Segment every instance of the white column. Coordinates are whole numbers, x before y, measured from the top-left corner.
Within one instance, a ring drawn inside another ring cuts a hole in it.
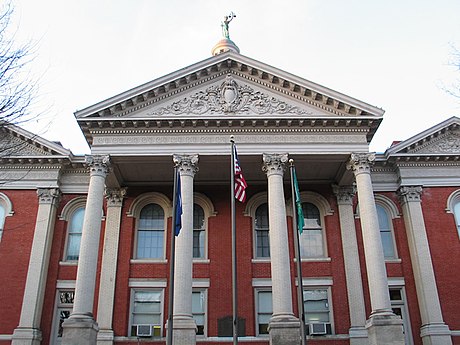
[[[176,238],[175,247],[175,272],[174,276],[175,282],[174,297],[173,320],[173,337],[174,345],[191,345],[196,343],[196,323],[192,316],[192,283],[193,261],[193,186],[194,176],[198,170],[198,155],[173,155],[173,161],[179,168],[181,183],[182,209],[182,227],[180,233]]]
[[[360,264],[353,208],[353,198],[356,192],[354,186],[333,186],[334,194],[336,195],[338,205],[344,262],[350,315],[350,327],[349,332],[351,345],[368,345],[367,332],[365,328],[366,318],[364,297]]]
[[[402,320],[392,312],[388,289],[388,283],[377,213],[374,198],[370,170],[375,158],[375,154],[369,153],[353,153],[347,165],[354,173],[357,185],[359,208],[362,230],[370,296],[372,312],[366,326],[368,330],[369,341],[370,345],[377,345],[404,344],[402,324]]]
[[[40,328],[44,296],[47,278],[51,247],[55,224],[56,212],[60,198],[60,192],[58,188],[42,189],[37,190],[39,202],[34,233],[25,288],[20,320],[18,327],[14,330],[12,344],[17,345],[39,345],[42,339],[42,334]]]
[[[63,334],[62,345],[92,345],[96,344],[96,340],[98,328],[97,324],[93,316],[93,310],[97,264],[99,248],[99,241],[101,225],[104,193],[105,179],[109,171],[109,156],[87,156],[86,158],[90,173],[90,180],[82,232],[81,244],[78,265],[74,304],[72,313],[68,319],[63,323]]]
[[[300,326],[299,321],[293,314],[289,251],[287,225],[286,211],[283,182],[283,175],[288,159],[288,154],[263,154],[263,170],[267,173],[268,180],[269,232],[272,284],[273,314],[269,324],[270,344],[300,344]]]
[[[420,332],[424,345],[451,345],[452,341],[449,328],[443,321],[442,313],[436,283],[426,231],[421,203],[422,186],[402,186],[398,191],[402,207],[404,220],[409,243],[409,247],[421,317],[422,325]]]
[[[97,339],[97,345],[113,345],[114,334],[112,325],[113,317],[115,290],[118,252],[121,218],[123,199],[126,194],[126,188],[116,189],[107,189],[105,191],[105,195],[107,202],[107,209],[103,253],[101,267],[101,273],[99,293],[97,313],[97,321],[99,328]]]

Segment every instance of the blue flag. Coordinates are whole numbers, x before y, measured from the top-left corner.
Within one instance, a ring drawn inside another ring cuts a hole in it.
[[[182,218],[181,218],[183,211],[182,213],[182,208],[181,187],[181,180],[179,171],[177,169],[175,192],[176,205],[175,206],[175,222],[174,226],[175,236],[178,236],[180,232],[182,225]]]

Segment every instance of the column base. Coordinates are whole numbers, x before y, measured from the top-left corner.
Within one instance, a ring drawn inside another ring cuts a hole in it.
[[[113,330],[109,329],[100,329],[97,335],[97,345],[113,345],[114,335],[114,334]]]
[[[99,329],[97,323],[94,319],[91,313],[87,313],[83,314],[73,314],[62,324],[63,330],[62,345],[97,345],[97,334]]]
[[[443,323],[435,323],[437,324],[431,323],[433,324],[428,324],[421,327],[420,332],[421,337],[424,345],[452,345],[452,340],[451,333],[448,326]]]
[[[397,316],[390,312],[386,312],[384,313],[371,315],[371,316],[366,322],[366,328],[368,332],[369,345],[404,345],[405,341],[403,331],[403,323],[401,318]]]
[[[361,327],[352,327],[349,329],[350,345],[368,345],[369,343],[368,337],[368,333],[365,327],[363,326]]]
[[[190,316],[173,316],[173,345],[196,345],[196,336],[197,328],[195,320]]]
[[[288,316],[275,316],[270,319],[269,326],[269,333],[270,345],[298,345],[301,343],[300,326],[300,322],[296,317],[287,315]]]
[[[40,345],[42,338],[42,334],[41,330],[33,328],[21,328],[19,327],[14,330],[11,344],[14,345]]]

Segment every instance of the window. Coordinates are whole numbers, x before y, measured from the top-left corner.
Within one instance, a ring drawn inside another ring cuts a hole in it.
[[[163,208],[157,204],[152,203],[145,206],[141,209],[140,215],[138,220],[137,239],[137,246],[136,257],[139,259],[159,259],[164,257],[164,232],[165,216]]]
[[[68,225],[67,238],[67,243],[65,259],[67,261],[74,261],[78,260],[79,256],[81,238],[82,234],[83,223],[85,210],[83,207],[78,207],[72,214]]]
[[[403,330],[405,338],[405,344],[412,344],[412,339],[410,327],[409,317],[406,308],[405,304],[404,291],[402,287],[390,287],[389,292],[392,310],[396,315],[400,316],[403,321]]]
[[[302,258],[317,258],[326,256],[325,255],[323,233],[321,218],[322,218],[319,209],[314,204],[307,202],[303,202],[302,206],[304,217],[304,224],[303,231],[300,237],[300,241],[301,255]]]
[[[0,241],[1,241],[4,229],[5,219],[8,216],[12,216],[14,213],[12,209],[12,205],[8,197],[4,194],[0,192]]]
[[[460,238],[460,189],[455,191],[448,197],[446,208],[446,212],[448,213],[452,213],[454,216],[454,220],[459,238]]]
[[[269,321],[271,317],[273,312],[272,301],[272,292],[267,290],[257,290],[256,295],[257,321],[256,319],[257,325],[257,335],[264,335],[269,334],[268,329]]]
[[[195,203],[193,211],[193,258],[205,258],[205,239],[206,235],[205,226],[205,214],[203,208],[199,205]]]
[[[163,318],[162,313],[162,306],[163,294],[162,290],[132,290],[132,312],[129,335],[135,337],[138,335],[138,325],[144,325],[143,330],[143,335],[151,333],[151,337],[162,337],[162,322]],[[146,325],[148,330],[151,332],[146,332],[145,327]]]
[[[376,204],[379,225],[384,255],[385,259],[392,259],[396,258],[396,254],[393,234],[392,221],[386,209],[380,204]]]
[[[193,291],[192,296],[192,314],[197,326],[197,335],[205,335],[206,313],[206,291],[204,290],[197,291]]]
[[[331,317],[331,310],[329,300],[329,293],[328,289],[324,288],[315,288],[313,289],[304,289],[303,293],[304,303],[304,308],[305,322],[307,326],[307,334],[313,335],[313,332],[311,332],[311,328],[316,328],[316,325],[323,326],[324,324],[324,333],[328,334],[332,334]],[[318,332],[318,336],[322,332]]]
[[[1,204],[0,206],[0,240],[1,240],[3,233],[3,229],[5,218],[5,209]]]
[[[459,202],[458,200],[454,206],[454,215],[457,227],[457,230],[460,237],[460,199]]]
[[[268,203],[263,203],[256,209],[254,223],[255,234],[255,238],[256,258],[266,258],[270,257],[269,234],[269,226],[268,207]]]
[[[73,308],[74,296],[74,290],[58,290],[57,297],[57,305],[55,318],[54,325],[54,344],[60,344],[62,339],[63,330],[62,325],[65,320],[69,318]]]

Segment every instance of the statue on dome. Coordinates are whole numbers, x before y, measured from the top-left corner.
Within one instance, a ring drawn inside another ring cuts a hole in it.
[[[229,34],[229,24],[236,16],[233,12],[229,12],[231,13],[227,16],[225,16],[223,22],[221,23],[222,29],[223,38],[230,39]]]

